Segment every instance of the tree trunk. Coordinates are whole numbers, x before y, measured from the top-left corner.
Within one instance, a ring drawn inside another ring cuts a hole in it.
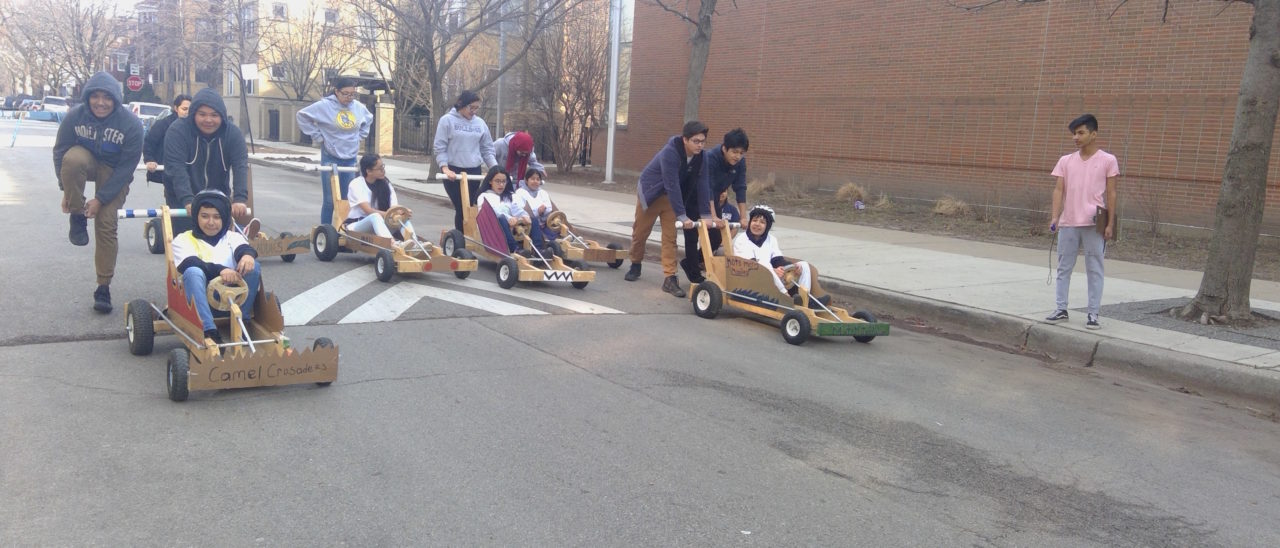
[[[699,115],[700,95],[704,73],[709,55],[712,29],[712,17],[715,11],[717,0],[701,0],[697,23],[691,38],[692,47],[687,82],[685,101],[684,121],[697,120]]]
[[[1216,212],[1214,230],[1204,275],[1196,297],[1179,312],[1183,318],[1205,322],[1210,318],[1224,319],[1231,324],[1251,321],[1250,287],[1265,199],[1268,168],[1280,97],[1280,0],[1255,0],[1251,26],[1248,57],[1244,68],[1232,135]]]

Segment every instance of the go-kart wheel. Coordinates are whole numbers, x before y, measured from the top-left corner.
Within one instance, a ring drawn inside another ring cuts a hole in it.
[[[575,281],[571,282],[573,288],[580,289],[584,289],[590,283],[587,281]]]
[[[606,264],[611,268],[616,269],[623,265],[624,260],[622,259],[617,259]],[[623,248],[621,246],[615,243],[608,243],[606,247],[611,250],[620,250]]]
[[[516,260],[512,257],[507,256],[499,261],[496,268],[497,280],[498,285],[504,289],[509,289],[515,285],[518,278],[519,267]]]
[[[869,312],[861,310],[859,310],[850,315],[853,317],[870,323],[876,323],[877,321],[874,315]],[[855,341],[862,343],[869,343],[876,338],[874,335],[866,335],[862,336],[854,336]]]
[[[390,282],[396,271],[395,261],[391,251],[383,249],[378,251],[375,257],[374,267],[377,280],[383,282]]]
[[[339,237],[336,229],[330,225],[321,225],[315,230],[312,236],[312,245],[313,251],[318,260],[325,262],[332,261],[336,256],[339,250]]]
[[[464,260],[474,260],[475,256],[472,252],[464,248],[456,249],[453,258]],[[466,279],[471,274],[471,270],[455,270],[454,275],[459,279]]]
[[[148,249],[151,254],[164,254],[163,231],[160,218],[152,218],[146,224],[144,230],[144,234]]]
[[[222,311],[230,311],[232,306],[242,306],[247,300],[249,288],[245,282],[241,281],[228,284],[219,277],[209,281],[206,291],[206,295],[211,308]]]
[[[709,281],[705,281],[694,286],[693,291],[693,306],[695,313],[700,317],[708,319],[713,319],[717,317],[723,306],[723,293],[718,286]]]
[[[281,256],[282,260],[287,263],[291,263],[296,259],[296,254],[286,254]],[[293,233],[287,232],[281,232],[277,238],[281,240],[286,240],[294,237]]]
[[[154,329],[152,309],[150,303],[143,299],[135,299],[128,304],[128,313],[126,319],[126,330],[130,351],[134,355],[143,356],[152,354],[154,339]]]
[[[789,343],[795,345],[803,344],[807,339],[810,333],[811,325],[807,316],[802,312],[795,310],[790,310],[785,313],[780,324],[780,329],[785,340]]]
[[[331,339],[324,337],[318,337],[313,344],[313,350],[320,348],[332,348],[334,344]],[[331,385],[332,381],[327,381],[325,382],[320,382],[314,383],[318,386],[325,387]]]
[[[176,402],[185,401],[189,394],[188,384],[189,380],[189,355],[186,349],[182,348],[171,349],[167,365],[167,390],[169,399]]]
[[[441,242],[442,252],[446,255],[457,257],[454,251],[466,248],[465,237],[461,231],[456,229],[448,231]]]

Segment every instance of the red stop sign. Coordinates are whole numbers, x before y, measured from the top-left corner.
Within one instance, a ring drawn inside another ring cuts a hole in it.
[[[139,91],[143,86],[143,79],[139,76],[133,75],[128,77],[126,81],[126,85],[130,91]]]

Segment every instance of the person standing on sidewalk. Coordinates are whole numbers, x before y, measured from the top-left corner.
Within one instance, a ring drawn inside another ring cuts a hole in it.
[[[335,165],[346,167],[355,166],[361,145],[369,134],[373,116],[362,103],[356,101],[356,85],[353,79],[340,76],[333,81],[334,93],[297,112],[296,119],[300,131],[311,137],[312,141],[321,144],[321,166]],[[323,199],[321,210],[321,224],[332,223],[333,199],[330,182],[331,172],[322,171],[320,175]],[[355,177],[355,173],[339,172],[339,182],[341,198],[346,200],[350,181]]]
[[[114,274],[118,250],[116,210],[124,204],[136,168],[142,155],[144,136],[140,120],[122,107],[122,86],[109,72],[98,72],[87,81],[82,94],[82,103],[71,109],[59,126],[53,148],[53,161],[59,186],[63,193],[61,209],[70,216],[69,240],[76,246],[88,245],[87,219],[95,219],[95,265],[97,280],[93,308],[102,314],[112,311],[109,287]],[[90,179],[95,182],[94,196],[86,201],[84,195],[86,184]]]
[[[1087,329],[1100,329],[1098,318],[1104,282],[1103,260],[1106,240],[1113,239],[1116,219],[1116,178],[1119,174],[1118,161],[1115,156],[1100,149],[1097,144],[1098,121],[1092,114],[1085,114],[1070,122],[1068,127],[1078,151],[1064,156],[1059,160],[1052,173],[1056,180],[1052,201],[1052,214],[1049,227],[1050,231],[1057,231],[1059,260],[1056,287],[1056,311],[1045,319],[1054,323],[1068,320],[1067,305],[1072,272],[1080,249],[1084,249],[1088,288]],[[1106,227],[1100,231],[1098,227],[1104,221]]]
[[[711,211],[721,214],[720,196],[732,188],[737,200],[738,219],[745,217],[747,192],[745,155],[749,147],[749,140],[744,130],[737,128],[725,134],[723,142],[705,153],[705,163],[711,195],[715,201],[711,206]],[[691,283],[701,283],[704,279],[702,273],[704,269],[697,231],[693,230],[684,230],[685,258],[679,262]],[[709,231],[709,240],[713,252],[721,246],[721,231]],[[686,204],[686,209],[691,219],[698,220],[701,208]]]
[[[437,165],[448,178],[443,185],[455,210],[454,229],[462,230],[463,221],[460,186],[457,172],[464,172],[471,176],[468,180],[469,194],[469,205],[474,206],[481,188],[481,177],[486,169],[497,166],[493,140],[487,124],[477,115],[481,104],[481,97],[473,91],[467,90],[461,93],[453,108],[439,119],[433,143]]]
[[[709,129],[701,121],[690,121],[684,124],[681,135],[672,137],[642,171],[637,187],[637,202],[630,249],[631,267],[623,279],[636,282],[640,275],[646,244],[655,220],[661,221],[661,261],[664,277],[663,290],[681,299],[687,294],[680,286],[676,274],[676,221],[680,222],[685,230],[693,229],[693,222],[687,213],[686,204],[696,205],[693,209],[709,219],[712,226],[718,226],[718,218],[710,212],[711,200],[703,150]]]

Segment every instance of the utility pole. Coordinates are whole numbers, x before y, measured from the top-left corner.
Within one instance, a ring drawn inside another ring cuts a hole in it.
[[[620,0],[610,0],[610,57],[608,114],[609,124],[607,138],[605,177],[604,183],[609,184],[614,183],[613,177],[617,106],[620,35]]]

